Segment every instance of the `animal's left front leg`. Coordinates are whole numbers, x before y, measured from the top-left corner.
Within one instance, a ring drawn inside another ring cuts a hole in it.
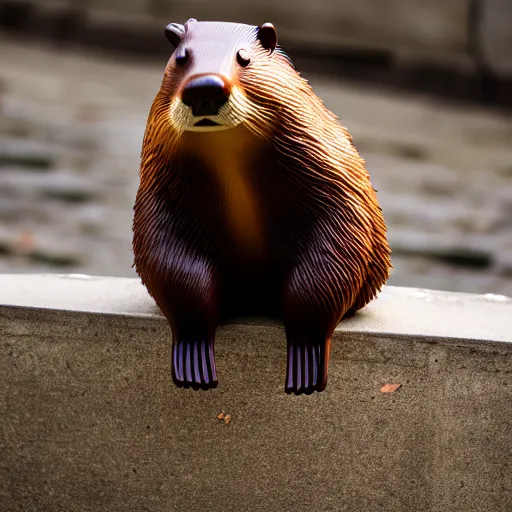
[[[344,267],[343,255],[335,251],[327,244],[310,248],[307,253],[300,258],[291,271],[285,285],[283,301],[284,320],[287,339],[287,368],[285,389],[286,393],[307,394],[325,390],[327,379],[330,342],[334,330],[343,315],[353,303],[358,281],[358,272],[351,272],[349,264]]]

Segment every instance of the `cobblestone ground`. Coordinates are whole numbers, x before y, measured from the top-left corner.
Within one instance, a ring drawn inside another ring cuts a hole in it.
[[[93,56],[84,53],[0,41],[0,241],[0,272],[71,272],[133,277],[131,246],[132,206],[137,186],[139,153],[148,109],[159,86],[164,65]],[[458,107],[444,101],[370,89],[312,75],[311,83],[327,105],[343,119],[367,163],[389,226],[395,267],[389,284],[474,292],[512,294],[512,117],[478,108]]]

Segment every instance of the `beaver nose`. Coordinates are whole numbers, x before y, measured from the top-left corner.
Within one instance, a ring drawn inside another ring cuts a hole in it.
[[[221,77],[216,75],[205,75],[193,79],[188,82],[182,92],[181,99],[184,104],[191,107],[194,116],[199,116],[216,115],[222,105],[227,102],[229,95],[229,89],[227,85]]]

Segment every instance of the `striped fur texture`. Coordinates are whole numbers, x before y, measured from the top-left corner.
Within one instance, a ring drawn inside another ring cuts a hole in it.
[[[207,389],[217,385],[213,346],[216,326],[223,320],[240,315],[268,315],[284,321],[288,346],[286,392],[307,394],[325,389],[331,336],[339,320],[356,312],[374,298],[390,274],[390,250],[386,237],[386,226],[364,162],[353,145],[351,136],[311,89],[279,47],[268,47],[257,26],[189,20],[166,68],[162,84],[150,112],[143,144],[139,186],[135,206],[133,246],[137,273],[171,324],[173,335],[173,379],[178,386]],[[192,77],[204,74],[221,75],[231,89],[228,100],[211,119],[216,126],[194,127],[197,120],[180,98],[184,85]],[[237,60],[237,52],[242,49],[250,58],[250,63],[242,67]],[[179,67],[175,57],[187,51],[187,65]]]

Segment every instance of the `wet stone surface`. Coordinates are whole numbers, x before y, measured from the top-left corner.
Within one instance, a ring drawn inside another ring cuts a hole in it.
[[[82,53],[1,42],[2,65],[0,69],[0,272],[69,272],[132,277],[131,231],[132,207],[137,186],[140,148],[149,107],[160,83],[165,62],[153,63],[90,56]],[[314,89],[352,132],[356,146],[365,158],[387,220],[395,267],[389,284],[481,293],[493,292],[512,296],[512,117],[468,106],[463,107],[430,98],[385,92],[330,80],[323,76],[310,76]]]

